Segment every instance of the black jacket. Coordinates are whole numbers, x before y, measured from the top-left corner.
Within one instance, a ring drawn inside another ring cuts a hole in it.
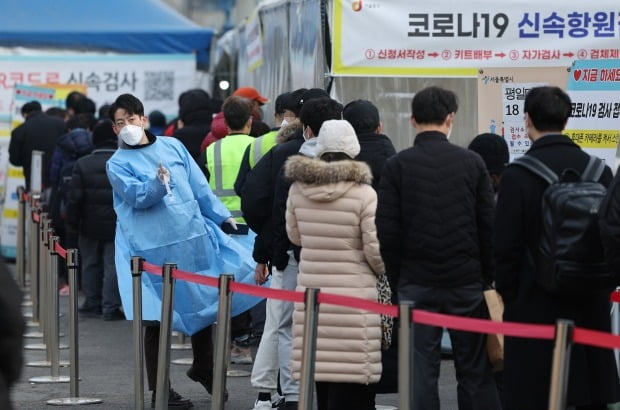
[[[482,281],[491,282],[493,270],[491,242],[494,201],[490,179],[483,161],[477,154],[450,143],[444,134],[437,132],[424,132],[417,135],[414,146],[399,153],[388,160],[382,174],[378,190],[377,229],[382,255],[391,284],[395,285],[399,294],[408,294],[407,289],[412,285],[440,287],[455,287]]]
[[[34,112],[27,117],[25,122],[17,127],[12,131],[9,146],[9,160],[12,165],[17,166],[22,166],[24,171],[26,188],[30,190],[31,159],[32,151],[37,150],[44,151],[42,167],[42,182],[44,187],[50,187],[49,172],[52,156],[58,139],[66,130],[66,124],[62,119],[44,114],[43,112]]]
[[[116,224],[116,215],[113,208],[113,191],[106,173],[106,162],[113,155],[117,148],[116,144],[98,145],[91,154],[76,160],[69,189],[69,200],[67,206],[67,224],[72,228],[79,231],[81,235],[98,240],[109,241],[114,239]]]
[[[503,297],[505,305],[504,320],[531,323],[554,324],[558,318],[573,319],[576,326],[610,332],[609,310],[609,292],[594,292],[568,296],[548,293],[538,284],[535,277],[537,269],[533,262],[538,251],[542,220],[541,204],[543,192],[547,185],[541,178],[518,166],[509,166],[503,171],[498,193],[497,211],[495,221],[494,246],[496,265],[496,287]],[[547,408],[553,343],[545,341],[507,337],[505,341],[504,386],[505,409],[524,409]],[[568,393],[568,405],[598,404],[616,402],[620,399],[618,393],[618,376],[611,350],[590,348],[580,344],[572,347]],[[543,162],[559,175],[568,167],[581,172],[585,169],[589,156],[567,137],[562,135],[549,135],[536,140],[526,154],[535,157]],[[611,171],[607,167],[599,181],[607,187],[612,178]]]
[[[181,141],[203,172],[204,173],[206,168],[205,165],[205,159],[204,152],[201,152],[200,147],[203,140],[210,130],[210,122],[203,124],[186,125],[182,128],[175,131],[173,137]]]
[[[378,188],[381,172],[385,164],[386,160],[396,153],[393,145],[389,138],[386,135],[374,133],[366,133],[357,135],[360,145],[360,152],[356,159],[365,162],[370,166],[373,178],[372,186],[376,191]]]
[[[245,182],[241,188],[241,207],[244,218],[252,230],[257,233],[253,254],[254,260],[259,263],[273,262],[273,258],[278,257],[278,269],[282,270],[288,264],[288,256],[286,252],[291,245],[283,225],[284,231],[277,232],[273,224],[273,218],[276,201],[275,197],[276,183],[278,175],[286,160],[290,155],[297,154],[304,141],[300,125],[292,125],[288,127],[283,127],[277,138],[278,144],[268,151],[262,159],[246,174]],[[274,254],[274,238],[279,240],[278,255]],[[286,214],[282,213],[281,218],[285,218]],[[282,255],[281,248],[286,248]],[[283,202],[286,204],[286,197]]]

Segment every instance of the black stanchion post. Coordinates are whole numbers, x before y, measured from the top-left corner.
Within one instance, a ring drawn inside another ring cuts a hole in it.
[[[163,282],[162,309],[160,327],[156,391],[156,399],[155,406],[157,410],[166,410],[168,407],[168,394],[170,359],[170,344],[173,309],[173,302],[175,281],[171,274],[176,268],[176,264],[170,263],[166,263],[163,267]]]
[[[143,258],[134,255],[131,259],[131,266],[133,297],[133,323],[132,323],[134,347],[134,408],[139,409],[143,409],[144,405],[143,356],[142,310],[142,300],[141,277],[143,270]]]
[[[226,379],[227,368],[230,358],[230,328],[232,297],[230,290],[230,282],[234,280],[234,275],[230,274],[222,274],[219,278],[219,290],[218,313],[215,340],[214,353],[215,358],[214,363],[213,383],[212,410],[223,410],[225,401]]]
[[[26,285],[25,270],[25,224],[26,206],[24,198],[24,193],[25,191],[23,186],[19,186],[17,189],[18,205],[17,231],[16,262],[16,272],[19,286],[23,289]]]
[[[415,302],[405,301],[399,304],[399,319],[398,352],[398,380],[399,408],[403,409],[407,409],[411,408],[413,396],[413,390],[414,342],[414,326],[412,316]]]
[[[554,348],[553,353],[553,359],[551,371],[551,379],[549,399],[549,410],[564,410],[566,407],[566,397],[568,381],[571,349],[573,340],[574,322],[570,320],[563,319],[559,319],[556,323]]]
[[[313,288],[307,288],[305,292],[304,307],[305,305],[304,324],[304,330],[302,348],[302,352],[301,373],[299,393],[299,408],[303,410],[309,410],[313,409],[314,377],[318,324],[319,310],[319,306],[318,299],[319,289]]]
[[[77,249],[67,249],[66,262],[70,290],[69,301],[69,311],[70,353],[70,397],[67,398],[53,399],[47,401],[47,405],[84,405],[102,403],[102,399],[79,397],[79,353],[77,309],[78,290],[77,292],[79,262]]]

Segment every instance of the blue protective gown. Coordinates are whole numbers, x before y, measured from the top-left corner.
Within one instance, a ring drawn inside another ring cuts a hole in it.
[[[175,138],[155,137],[147,132],[151,144],[132,148],[121,148],[107,161],[107,174],[113,188],[113,198],[117,219],[115,242],[115,256],[119,288],[125,314],[129,320],[133,317],[132,284],[130,269],[130,256],[140,256],[150,263],[161,266],[165,263],[175,263],[180,270],[216,277],[223,273],[234,273],[235,281],[254,284],[254,268],[251,255],[253,236],[246,238],[228,236],[220,228],[221,223],[232,215],[211,190],[203,174],[184,146]],[[173,324],[173,329],[191,335],[216,321],[218,301],[217,288],[177,280],[175,286]],[[162,278],[145,272],[142,276],[143,320],[160,320],[161,310]],[[259,298],[236,294],[233,297],[232,315],[242,313],[259,302]],[[166,189],[156,176],[159,162],[170,171],[172,195],[167,195]]]

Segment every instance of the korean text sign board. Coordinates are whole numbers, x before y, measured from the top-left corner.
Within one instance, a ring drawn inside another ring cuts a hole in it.
[[[173,117],[178,112],[177,99],[181,92],[194,87],[196,64],[194,55],[84,55],[73,54],[67,55],[32,56],[0,56],[0,121],[8,121],[11,114],[11,104],[14,87],[18,84],[35,86],[46,84],[86,84],[88,96],[96,102],[97,106],[113,102],[116,97],[123,93],[131,93],[141,99],[147,112],[157,109]]]
[[[478,67],[533,67],[570,66],[575,59],[607,59],[620,57],[620,2],[615,0],[544,2],[537,0],[507,0],[503,1],[473,0],[462,2],[451,0],[437,0],[430,2],[407,0],[333,0],[333,75],[386,76],[476,76]]]
[[[567,91],[571,99],[572,105],[571,116],[567,124],[565,133],[585,150],[591,154],[596,155],[605,160],[607,164],[613,167],[620,136],[620,60],[586,60],[575,63],[568,78]]]

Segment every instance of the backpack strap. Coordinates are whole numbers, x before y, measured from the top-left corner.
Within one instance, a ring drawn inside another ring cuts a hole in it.
[[[511,165],[517,165],[527,169],[544,180],[549,184],[555,183],[559,181],[557,174],[553,171],[541,161],[534,157],[530,155],[523,155],[511,163]]]
[[[590,181],[597,182],[601,176],[604,170],[605,166],[604,162],[599,158],[595,156],[590,156],[588,163],[586,167],[581,176],[581,181]]]

